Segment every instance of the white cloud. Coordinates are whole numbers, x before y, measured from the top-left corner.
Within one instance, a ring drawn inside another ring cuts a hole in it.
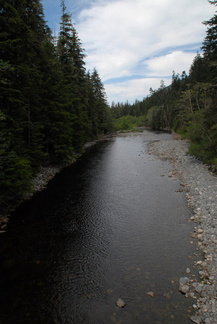
[[[173,69],[176,73],[180,73],[182,72],[187,68],[185,67],[190,67],[191,64],[195,56],[195,53],[189,53],[181,51],[174,51],[172,53],[145,61],[145,64],[147,68],[147,73],[145,73],[149,76],[157,76],[161,75],[164,76],[168,76],[168,72],[169,70],[172,76]],[[188,70],[184,72],[188,73]]]
[[[139,79],[136,79],[119,82],[112,84],[105,84],[105,89],[108,97],[108,101],[111,105],[112,101],[117,102],[117,97],[119,102],[124,102],[128,101],[132,104],[136,99],[141,100],[149,94],[149,89],[151,88],[156,89],[160,87],[161,79],[162,78],[143,78]],[[171,82],[171,78],[164,80],[165,82],[165,86],[169,85]]]
[[[171,75],[173,70],[180,73],[184,70],[188,72],[194,56],[199,49],[205,36],[206,26],[202,25],[202,21],[209,19],[214,15],[214,7],[209,4],[207,0],[184,0],[180,1],[170,0],[94,0],[92,5],[81,11],[78,17],[76,27],[84,48],[87,55],[86,60],[87,69],[92,69],[96,67],[103,81],[115,78],[126,77],[137,75],[148,77],[155,76],[162,77]],[[110,93],[116,93],[116,100],[121,100],[126,101],[134,93],[136,98],[147,94],[140,85],[146,83],[147,79],[142,82],[140,78],[126,82],[124,85],[116,84],[106,86],[107,93],[110,101]],[[124,89],[130,86],[130,91],[126,92],[126,98],[122,99]],[[132,87],[133,84],[136,88],[134,92]],[[141,89],[141,94],[137,89]]]

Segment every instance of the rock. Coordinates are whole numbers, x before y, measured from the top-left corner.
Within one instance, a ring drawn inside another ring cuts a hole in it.
[[[207,267],[207,262],[205,261],[204,260],[201,264],[202,267],[205,268]]]
[[[200,261],[195,262],[195,265],[201,265],[202,263],[201,259]]]
[[[217,324],[217,302],[216,298],[217,284],[217,217],[217,179],[216,174],[212,174],[213,170],[209,168],[200,161],[192,156],[186,154],[190,142],[164,140],[160,139],[152,144],[152,153],[163,159],[169,159],[175,169],[179,172],[181,183],[186,183],[186,189],[185,193],[186,201],[186,205],[192,210],[192,214],[189,219],[197,224],[191,236],[195,238],[195,243],[205,260],[199,258],[194,264],[198,267],[199,274],[203,282],[201,287],[201,282],[197,282],[195,288],[192,284],[192,280],[181,279],[179,284],[182,292],[185,293],[189,290],[185,296],[191,296],[197,300],[193,307],[196,312],[191,318],[191,321],[197,324]],[[172,178],[173,172],[170,171],[166,173]]]
[[[189,283],[189,278],[187,277],[181,277],[179,280],[180,285],[184,285]]]
[[[212,322],[210,318],[206,318],[204,322],[206,323],[204,324],[212,324]]]
[[[184,294],[188,293],[190,289],[188,285],[180,285],[179,287],[179,291]]]
[[[190,289],[188,283],[189,285],[189,278],[185,277],[181,277],[179,280],[179,285],[180,283],[179,287],[179,291],[184,294],[188,293]]]
[[[188,267],[186,270],[186,273],[190,273],[191,271]]]
[[[146,295],[153,297],[154,297],[154,293],[152,292],[147,292]]]
[[[195,292],[191,292],[187,295],[190,297],[196,299],[197,298],[194,293]]]
[[[201,293],[203,289],[203,285],[199,283],[193,283],[192,285],[197,293]]]
[[[209,277],[208,273],[206,272],[208,271],[202,270],[204,271],[200,271],[198,272],[202,280],[203,279],[208,279]]]
[[[196,323],[197,324],[203,323],[202,322],[202,320],[200,316],[191,316],[190,318],[192,322]]]
[[[123,308],[127,305],[126,304],[123,300],[124,299],[119,298],[116,303],[116,307],[117,306],[121,308]]]

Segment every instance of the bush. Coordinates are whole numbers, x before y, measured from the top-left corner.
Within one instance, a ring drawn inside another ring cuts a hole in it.
[[[20,157],[13,151],[4,155],[4,152],[0,152],[1,161],[0,168],[0,204],[2,210],[6,208],[10,203],[15,204],[19,202],[22,198],[24,194],[31,190],[31,181],[32,173],[29,161]]]
[[[128,115],[127,116],[123,116],[115,120],[115,129],[118,130],[122,130],[135,131],[140,125],[141,127],[141,117],[137,117]]]
[[[196,142],[194,142],[190,144],[188,153],[195,156],[207,164],[212,165],[216,165],[217,167],[217,155],[216,151],[212,146],[212,144],[209,139],[204,137],[200,141]]]

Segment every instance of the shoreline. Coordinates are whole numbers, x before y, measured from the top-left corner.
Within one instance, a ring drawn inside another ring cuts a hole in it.
[[[154,140],[148,145],[148,152],[157,158],[169,160],[172,166],[173,170],[171,175],[178,177],[185,193],[186,201],[187,206],[191,209],[192,213],[190,220],[195,223],[194,229],[193,233],[188,234],[197,240],[197,249],[203,257],[202,259],[195,261],[194,265],[197,269],[200,280],[192,279],[187,272],[185,277],[180,278],[179,289],[186,297],[191,297],[195,300],[193,307],[195,310],[195,315],[190,317],[191,321],[198,324],[217,324],[217,176],[209,170],[209,167],[205,165],[200,161],[194,157],[187,154],[189,142],[185,140],[181,140],[175,136],[171,139],[162,139],[156,135]]]
[[[9,223],[10,214],[23,202],[31,198],[34,194],[43,190],[46,188],[50,180],[55,177],[55,175],[65,168],[66,167],[71,165],[75,163],[79,157],[81,157],[89,147],[90,147],[101,141],[103,141],[111,139],[111,138],[116,136],[116,134],[109,134],[111,135],[107,135],[99,136],[99,138],[84,144],[82,153],[78,154],[77,155],[72,161],[64,165],[49,166],[43,167],[41,165],[40,169],[34,177],[33,176],[32,183],[32,188],[31,192],[25,194],[22,199],[19,203],[13,206],[9,206],[7,211],[3,212],[5,213],[0,214],[0,235],[6,232],[8,221]]]
[[[97,139],[88,142],[84,144],[82,152],[78,154],[72,161],[64,165],[48,166],[45,167],[41,166],[39,170],[32,180],[32,188],[31,192],[25,194],[20,202],[13,206],[9,206],[7,210],[0,215],[0,235],[5,233],[10,216],[11,213],[23,202],[29,199],[36,193],[45,189],[52,178],[58,173],[66,167],[71,165],[75,163],[79,157],[83,155],[87,149],[101,141],[105,141],[118,136],[130,136],[141,135],[143,132],[124,132],[118,131],[112,134],[104,135],[99,135]]]
[[[147,151],[158,159],[167,160],[171,163],[172,169],[170,176],[178,178],[186,198],[186,205],[191,209],[192,215],[189,220],[195,224],[193,233],[189,233],[189,237],[194,237],[197,242],[197,249],[203,257],[202,259],[195,261],[194,266],[196,267],[200,280],[192,279],[191,275],[188,271],[185,277],[180,278],[179,287],[180,292],[186,296],[193,298],[193,307],[195,310],[195,315],[190,317],[193,322],[199,324],[217,324],[217,225],[217,176],[208,169],[210,168],[194,157],[187,154],[189,142],[186,140],[181,140],[177,134],[167,135],[160,133],[159,134],[144,130],[143,132],[135,133],[118,133],[102,137],[94,141],[85,144],[83,153],[79,155],[70,165],[74,163],[87,149],[100,141],[109,140],[114,137],[121,136],[131,136],[142,135],[147,138],[149,142]],[[35,193],[44,189],[52,178],[66,166],[60,166],[58,167],[46,167],[42,168],[33,180],[33,192],[27,195],[24,200],[31,198]],[[0,216],[0,233],[5,233],[11,210],[8,215]]]

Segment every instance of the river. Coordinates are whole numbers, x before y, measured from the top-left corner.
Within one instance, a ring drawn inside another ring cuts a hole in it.
[[[71,166],[64,169],[50,181],[47,189],[38,193],[30,200],[22,204],[11,216],[7,231],[0,236],[1,263],[0,268],[0,324],[30,323],[35,324],[108,324],[116,323],[131,324],[164,324],[177,323],[190,324],[193,300],[185,297],[178,291],[179,278],[186,275],[186,268],[193,266],[194,245],[190,243],[189,234],[193,225],[188,221],[191,213],[186,204],[183,192],[179,192],[180,182],[167,175],[172,168],[169,162],[158,160],[147,152],[146,148],[150,140],[142,134],[133,136],[119,137],[99,143],[90,148]],[[120,297],[126,304],[124,308],[117,307],[116,302]],[[162,134],[165,139],[172,135]]]

